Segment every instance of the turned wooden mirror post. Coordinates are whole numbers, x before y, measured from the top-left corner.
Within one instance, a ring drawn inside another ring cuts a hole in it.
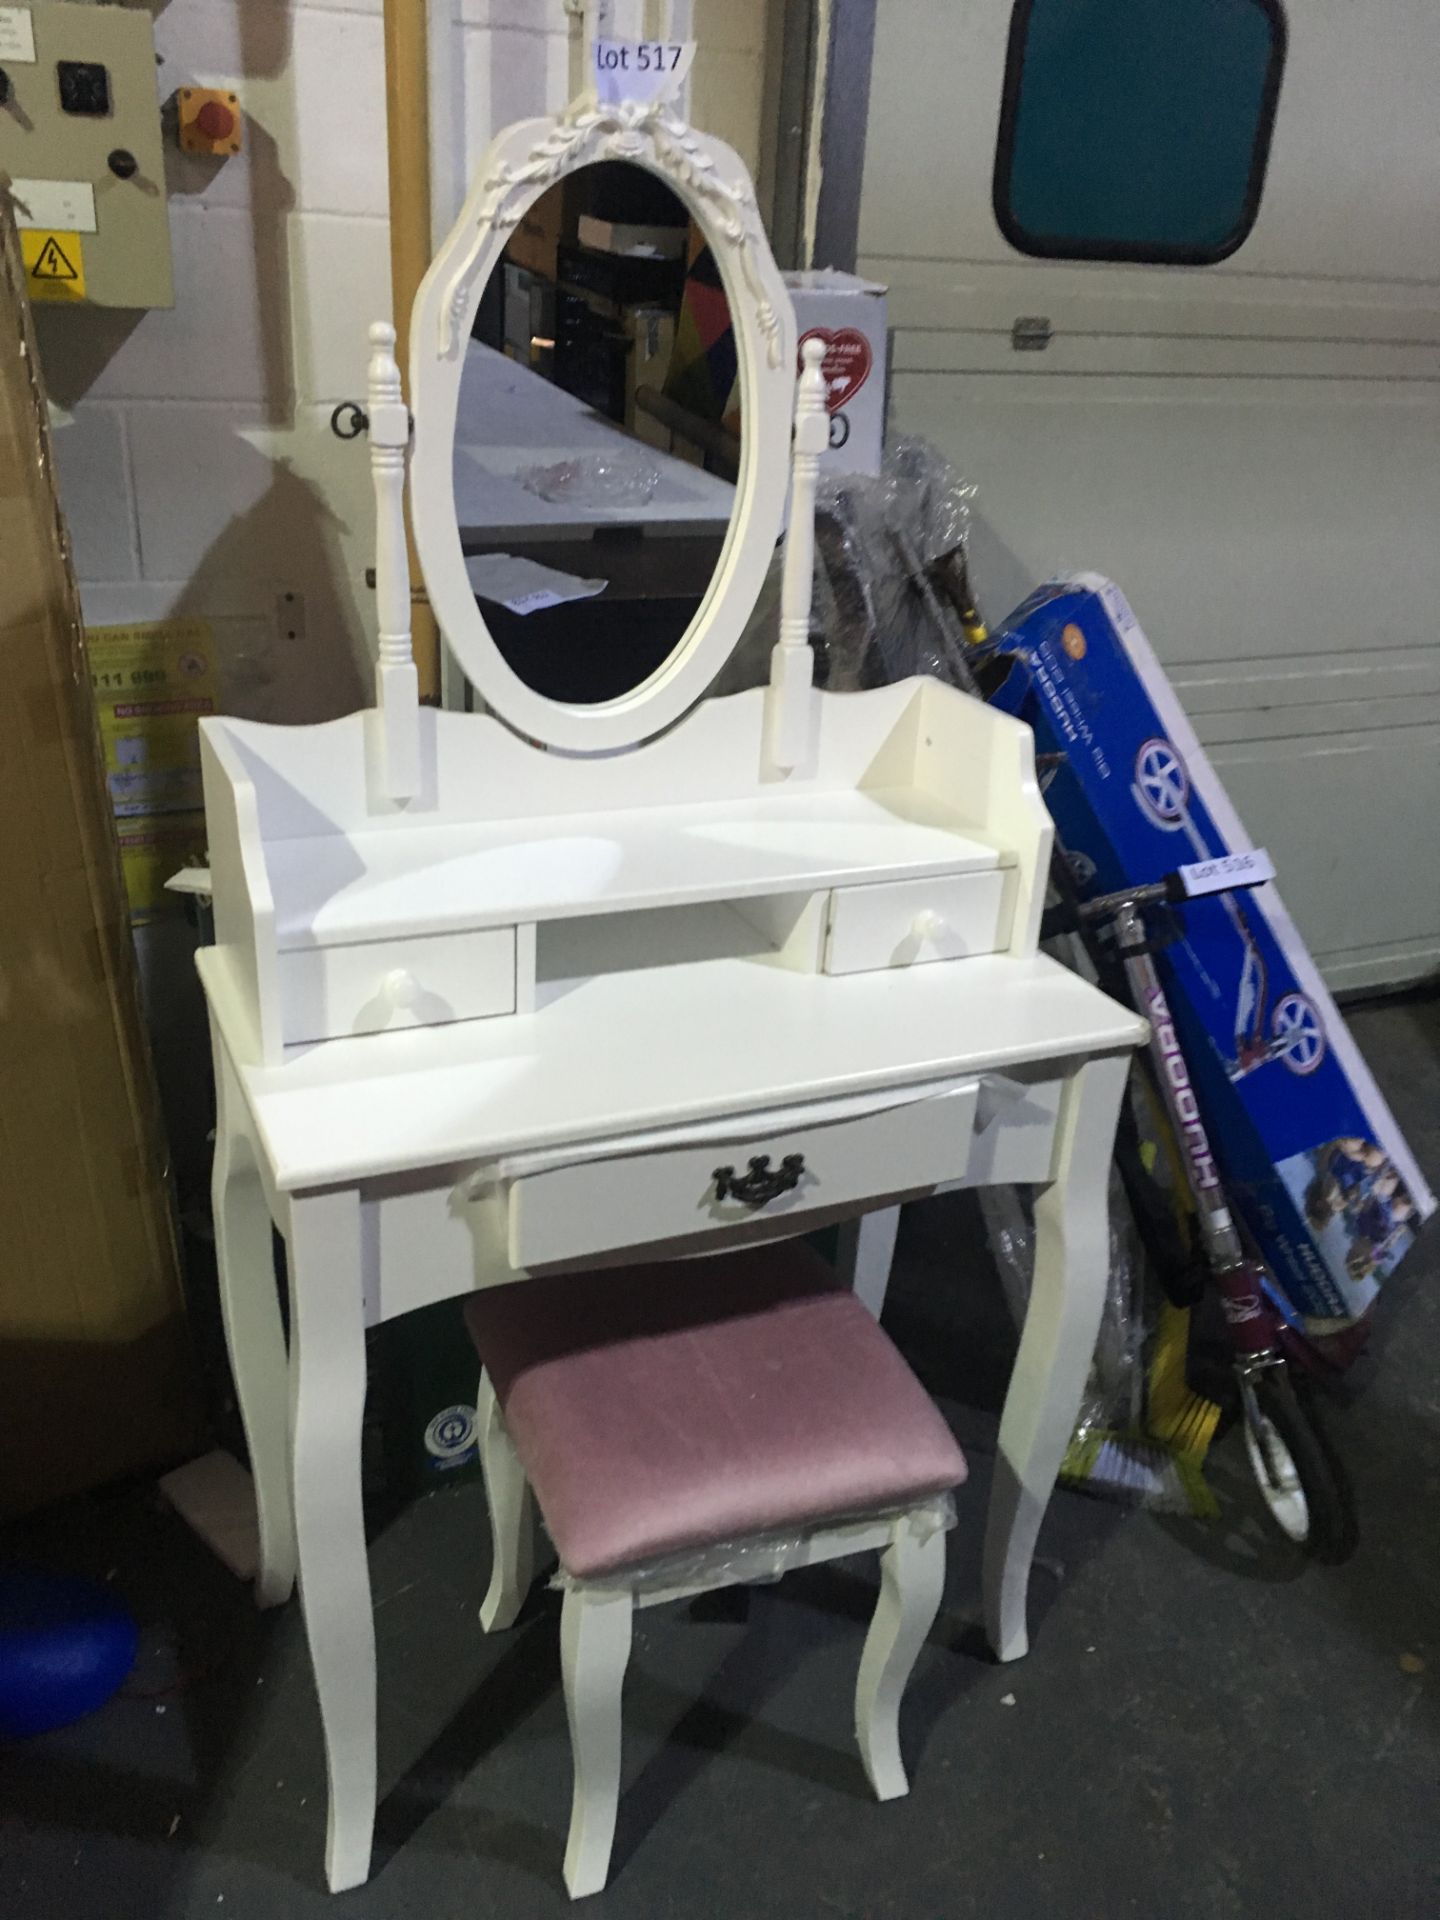
[[[411,421],[402,396],[400,370],[394,357],[395,329],[386,322],[375,322],[369,331],[371,346],[367,385],[371,469],[376,499],[376,597],[377,617],[376,712],[372,743],[374,781],[384,798],[399,803],[415,797],[419,781],[419,722],[418,677],[412,653],[410,617],[410,583],[404,515],[404,493]]]
[[[767,746],[771,762],[777,771],[788,771],[807,763],[813,737],[813,655],[808,640],[813,586],[815,498],[820,457],[828,443],[826,387],[822,371],[824,344],[817,338],[806,342],[796,401],[790,518],[786,535],[779,640],[772,653],[770,699],[767,717]]]

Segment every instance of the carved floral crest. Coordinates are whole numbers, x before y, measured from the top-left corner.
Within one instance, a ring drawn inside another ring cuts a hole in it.
[[[502,163],[485,179],[474,230],[457,268],[441,310],[440,351],[448,357],[455,351],[472,284],[490,232],[512,229],[537,193],[578,167],[599,160],[647,162],[702,203],[715,233],[736,252],[772,368],[780,361],[780,321],[755,269],[751,243],[760,218],[750,185],[736,186],[724,180],[690,128],[660,101],[599,104],[584,95],[570,106],[523,163]]]

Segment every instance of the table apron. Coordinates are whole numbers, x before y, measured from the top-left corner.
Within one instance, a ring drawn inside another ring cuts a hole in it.
[[[370,1326],[433,1302],[528,1277],[528,1270],[512,1265],[499,1162],[468,1162],[370,1179],[360,1185],[364,1318]],[[625,1247],[576,1247],[573,1256],[545,1264],[544,1273],[619,1264],[641,1252],[649,1258],[701,1255],[808,1233],[895,1202],[958,1187],[1046,1182],[1052,1176],[1056,1123],[1065,1078],[1050,1061],[1043,1070],[993,1078],[981,1088],[967,1153],[957,1152],[956,1178],[903,1184],[888,1176],[883,1189],[794,1215],[764,1216],[668,1237],[641,1232]],[[597,1158],[614,1149],[614,1143],[600,1143]]]

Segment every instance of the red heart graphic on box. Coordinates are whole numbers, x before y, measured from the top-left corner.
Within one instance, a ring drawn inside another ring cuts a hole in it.
[[[825,351],[821,370],[827,386],[827,409],[833,414],[849,403],[864,384],[872,369],[872,351],[867,337],[858,329],[847,327],[834,330],[816,326],[801,336],[798,347],[802,357],[805,343],[814,338],[824,342]]]

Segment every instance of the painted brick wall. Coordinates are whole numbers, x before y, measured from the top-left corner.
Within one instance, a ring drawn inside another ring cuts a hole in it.
[[[176,297],[173,310],[144,314],[40,308],[41,357],[53,400],[70,418],[56,435],[58,468],[88,619],[96,624],[194,614],[211,619],[220,642],[229,710],[266,718],[316,719],[352,709],[364,700],[374,616],[362,575],[373,554],[372,505],[364,440],[345,446],[330,435],[328,417],[337,400],[362,396],[368,322],[390,315],[381,0],[154,0],[161,99],[183,84],[229,84],[240,94],[246,118],[244,153],[221,164],[170,151],[167,160]],[[436,108],[458,154],[453,205],[497,125],[560,106],[568,94],[568,33],[561,0],[453,0],[448,95]],[[699,0],[695,117],[755,159],[763,65],[763,0]]]

